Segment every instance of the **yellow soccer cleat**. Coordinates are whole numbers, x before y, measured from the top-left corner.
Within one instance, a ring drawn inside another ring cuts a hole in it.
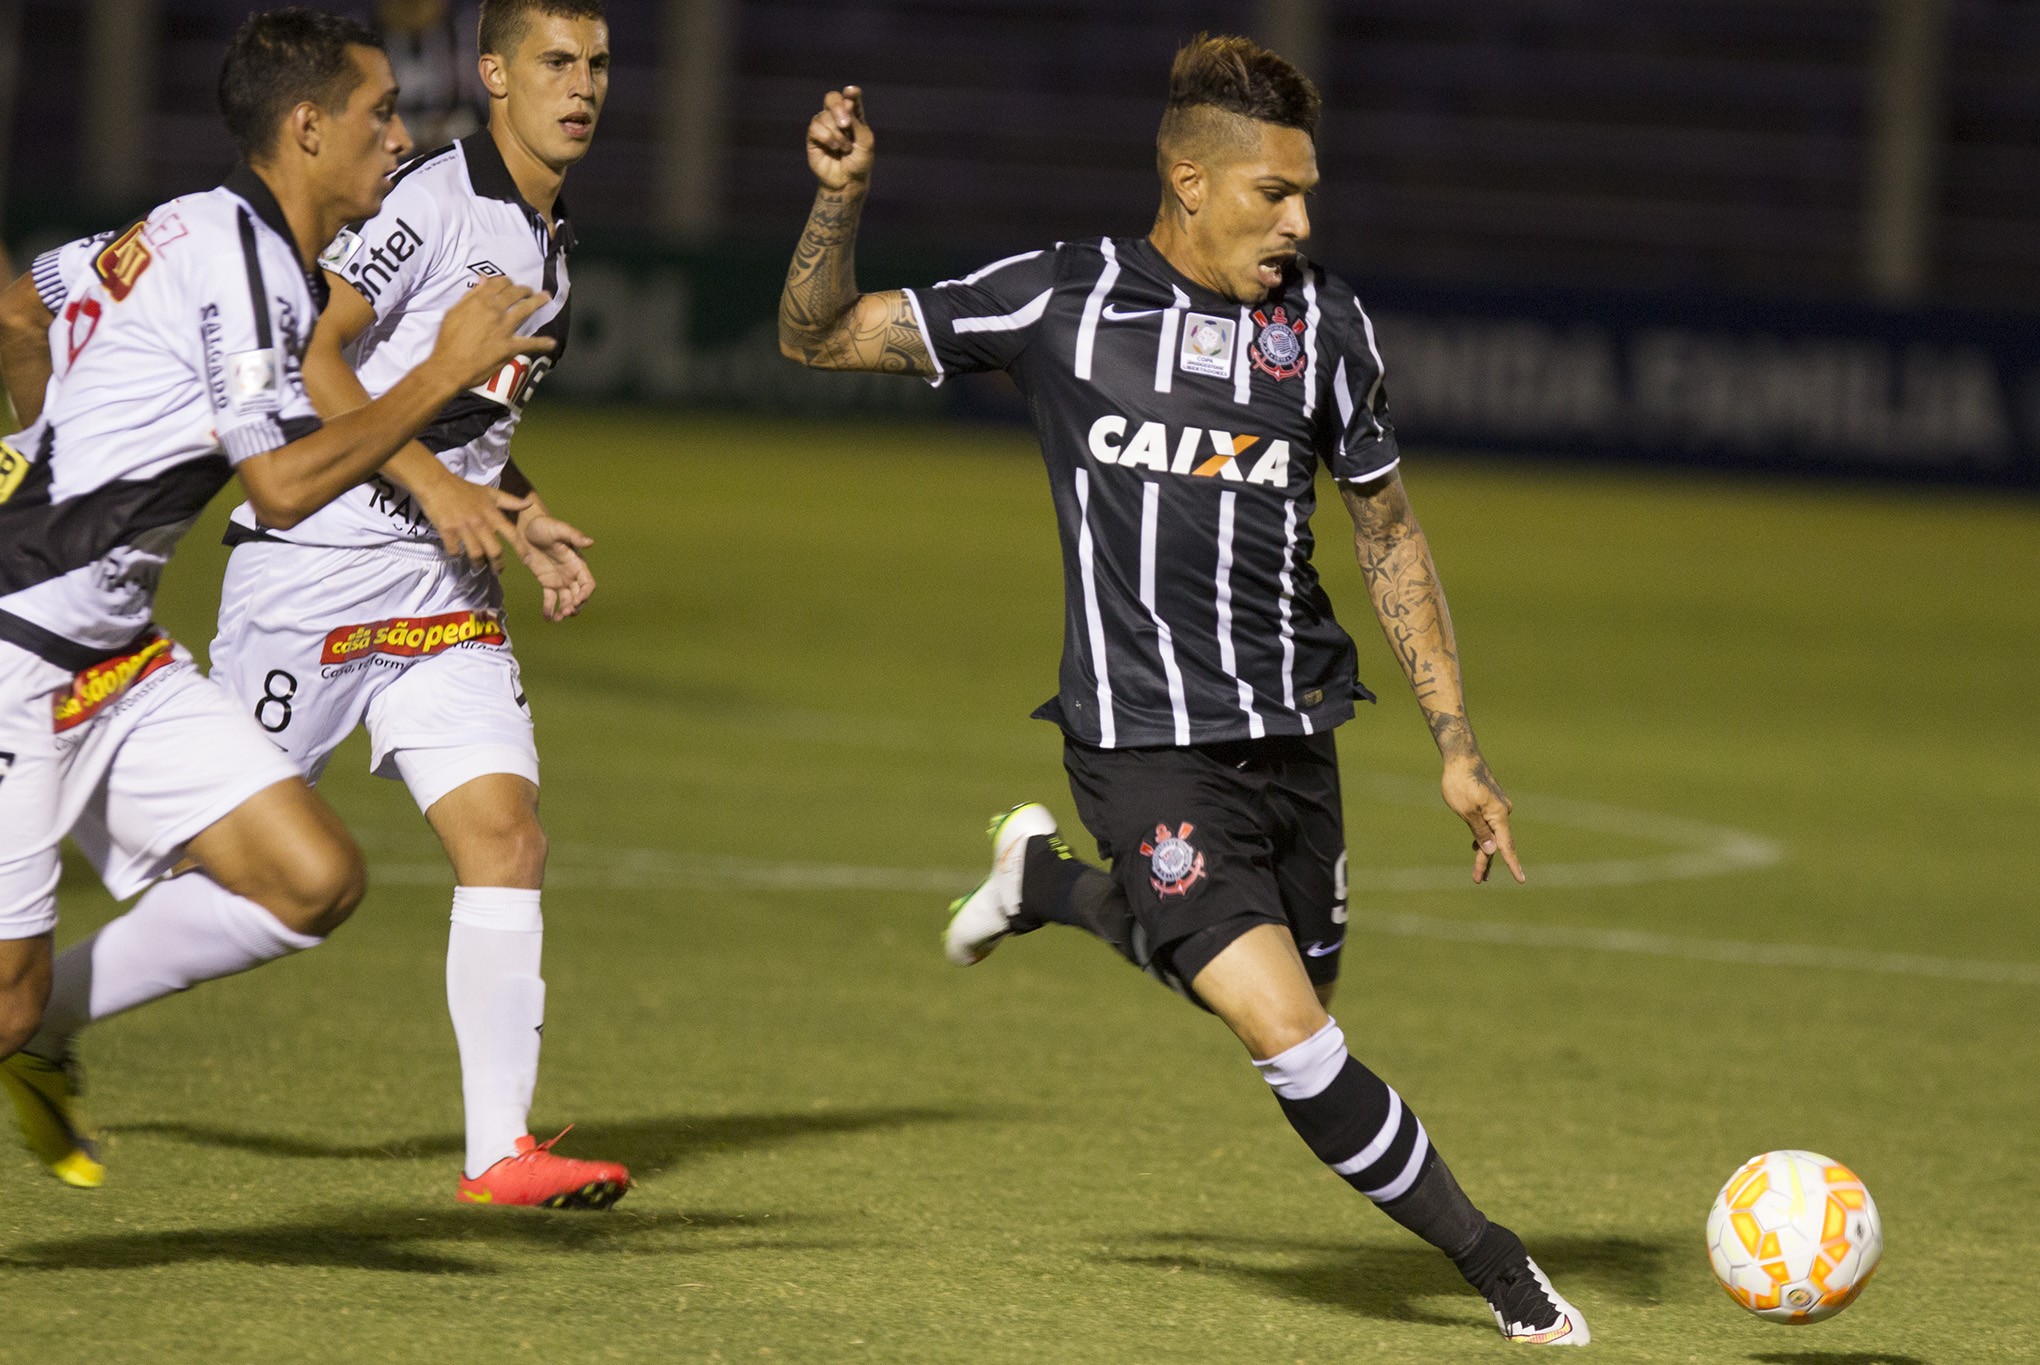
[[[0,1079],[14,1103],[26,1145],[59,1181],[76,1188],[96,1188],[103,1183],[104,1169],[98,1158],[100,1143],[77,1103],[80,1090],[75,1067],[21,1052],[0,1061]]]

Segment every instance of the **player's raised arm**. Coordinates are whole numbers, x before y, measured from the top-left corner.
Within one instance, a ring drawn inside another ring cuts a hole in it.
[[[484,381],[515,354],[542,354],[555,348],[552,338],[520,335],[517,328],[549,298],[498,276],[479,284],[446,314],[431,356],[376,401],[343,413],[309,435],[240,462],[237,469],[256,514],[264,525],[286,530],[374,472],[432,420],[457,393]]]
[[[1379,622],[1418,702],[1445,764],[1441,787],[1447,804],[1465,820],[1474,835],[1474,880],[1484,882],[1494,859],[1499,855],[1519,882],[1525,879],[1509,827],[1510,802],[1485,763],[1468,719],[1456,642],[1443,588],[1426,538],[1398,472],[1392,469],[1369,482],[1339,484],[1355,528],[1355,549]]]
[[[874,160],[874,137],[864,115],[859,86],[829,92],[807,131],[807,157],[818,182],[818,192],[786,278],[778,314],[781,354],[812,368],[927,376],[938,374],[922,337],[911,302],[902,290],[859,295],[855,281],[854,244]]]

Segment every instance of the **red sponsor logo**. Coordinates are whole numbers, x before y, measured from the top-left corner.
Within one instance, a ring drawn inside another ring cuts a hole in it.
[[[137,223],[108,243],[94,259],[94,270],[114,302],[123,302],[153,260],[153,253],[144,236],[146,223]]]
[[[472,643],[498,647],[508,642],[499,617],[494,612],[469,610],[426,617],[408,617],[339,627],[326,636],[321,656],[321,664],[337,664],[372,655],[412,658],[436,654],[459,645]]]
[[[130,652],[97,664],[76,674],[68,691],[56,695],[53,699],[53,731],[62,732],[87,722],[125,694],[138,682],[174,661],[174,646],[170,638],[153,633],[145,642]]]

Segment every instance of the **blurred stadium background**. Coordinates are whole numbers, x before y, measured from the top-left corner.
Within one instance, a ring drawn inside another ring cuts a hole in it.
[[[606,1219],[497,1218],[450,1203],[459,1096],[439,986],[449,873],[405,796],[345,749],[321,785],[369,852],[372,899],[331,946],[97,1030],[87,1054],[115,1168],[100,1198],[73,1198],[0,1147],[0,1358],[1086,1361],[1469,1360],[1506,1350],[1452,1275],[1309,1159],[1215,1025],[1074,935],[1044,933],[960,974],[934,948],[943,905],[982,861],[981,814],[1032,795],[1070,819],[1053,731],[1022,718],[1051,686],[1061,607],[1040,468],[1008,390],[815,376],[778,359],[771,334],[778,281],[810,196],[798,139],[822,90],[866,84],[881,156],[860,262],[867,286],[924,281],[1063,235],[1142,232],[1154,211],[1150,145],[1170,51],[1199,27],[1256,31],[1318,75],[1328,96],[1316,254],[1359,283],[1379,325],[1408,476],[1451,589],[1483,741],[1517,799],[1531,886],[1471,888],[1422,725],[1369,621],[1335,498],[1320,511],[1318,561],[1384,703],[1342,731],[1356,903],[1339,1014],[1369,1060],[1419,1104],[1471,1189],[1515,1223],[1592,1318],[1601,1359],[1887,1364],[2033,1359],[2040,1345],[2035,1009],[2040,515],[2040,5],[2009,0],[1060,0],[609,0],[618,66],[596,148],[568,182],[578,228],[572,348],[519,435],[521,458],[558,508],[596,535],[601,593],[577,621],[541,624],[526,574],[505,578],[547,769],[549,1030],[536,1122],[634,1166],[642,1185]],[[250,0],[0,0],[5,238],[14,256],[220,178],[230,156],[211,107],[219,49]],[[1807,1145],[1856,1166],[1883,1206],[1890,1253],[1862,1303],[1809,1336],[1756,1323],[1716,1293],[1700,1246],[1707,1201],[1746,1156]],[[196,649],[210,636],[221,566],[216,505],[165,579],[162,620]],[[67,941],[114,911],[78,865],[63,890]],[[421,59],[406,84],[452,89],[447,63]],[[386,5],[436,38],[437,4]]]
[[[575,305],[580,362],[561,370],[555,390],[592,398],[1013,415],[996,385],[961,386],[941,395],[793,373],[767,362],[777,266],[809,196],[797,134],[819,91],[852,79],[867,85],[885,156],[865,238],[868,281],[926,277],[1065,235],[1143,230],[1152,213],[1151,139],[1168,53],[1195,29],[1250,30],[1318,77],[1328,98],[1316,255],[1363,285],[1396,371],[1391,389],[1404,430],[1428,445],[2033,483],[2040,466],[2040,8],[2021,0],[1128,0],[1109,5],[983,0],[611,0],[617,68],[599,144],[570,191],[586,246]],[[230,156],[211,103],[217,52],[247,0],[4,0],[0,93],[14,93],[4,150],[7,237],[18,253],[216,179]],[[466,0],[352,0],[391,32],[423,135],[460,123],[460,70],[445,36],[470,30]]]

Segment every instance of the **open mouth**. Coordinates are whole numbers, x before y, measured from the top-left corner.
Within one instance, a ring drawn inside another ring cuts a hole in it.
[[[594,117],[586,113],[573,113],[563,117],[557,122],[568,137],[577,140],[585,140],[591,136],[594,125]]]
[[[1272,253],[1262,258],[1256,269],[1258,282],[1271,291],[1280,286],[1284,275],[1290,264],[1295,258],[1295,252]]]

